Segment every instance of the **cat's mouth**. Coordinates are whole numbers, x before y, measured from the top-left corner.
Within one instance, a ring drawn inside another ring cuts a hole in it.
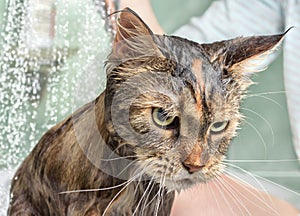
[[[144,175],[148,177],[147,178],[152,180],[171,191],[178,191],[189,188],[197,184],[206,183],[223,172],[224,166],[221,162],[224,156],[220,156],[218,157],[214,157],[209,159],[206,164],[194,170],[189,169],[179,160],[174,159],[170,161],[164,160],[164,157],[159,158],[159,160],[152,160],[145,165],[145,160],[140,160],[141,164],[139,165],[142,167],[146,166],[148,168],[143,170],[145,171]]]
[[[170,179],[165,181],[165,185],[163,185],[169,189],[169,190],[174,191],[180,191],[180,190],[189,188],[197,184],[205,183],[210,179],[200,178],[202,177],[195,178],[196,177],[192,178],[186,178],[174,180],[175,179]]]
[[[178,172],[176,177],[176,175],[166,179],[164,186],[168,188],[169,190],[173,190],[180,191],[180,190],[189,188],[197,184],[206,183],[212,179],[220,174],[224,168],[223,166],[218,163],[213,163],[209,166],[206,166],[201,169],[198,171],[193,173],[189,173],[189,172],[183,169],[179,174]]]
[[[165,180],[164,185],[168,190],[172,190],[180,191],[180,190],[189,188],[197,184],[205,183],[210,180],[213,176],[209,176],[204,173],[203,170],[200,170],[196,172],[192,173],[188,173],[186,170],[182,169],[180,172],[171,176]]]

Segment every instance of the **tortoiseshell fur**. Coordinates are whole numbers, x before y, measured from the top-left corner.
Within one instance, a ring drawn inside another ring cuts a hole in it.
[[[111,54],[107,60],[107,83],[105,91],[96,99],[83,107],[47,132],[18,169],[12,182],[9,215],[104,215],[131,215],[135,213],[147,215],[170,215],[175,190],[180,190],[201,182],[205,182],[222,172],[223,167],[222,163],[231,139],[235,136],[241,117],[239,110],[241,100],[246,89],[251,83],[247,69],[250,60],[271,50],[280,42],[284,34],[267,36],[245,37],[209,44],[199,44],[179,37],[154,35],[149,28],[134,12],[127,8],[120,12],[116,24],[117,31]],[[176,117],[176,125],[170,129],[156,126],[151,117],[154,108],[162,108],[171,116]],[[211,133],[212,123],[228,121],[227,127],[219,133]],[[72,190],[101,189],[87,192],[72,192]],[[111,160],[111,154],[118,155],[119,159]]]

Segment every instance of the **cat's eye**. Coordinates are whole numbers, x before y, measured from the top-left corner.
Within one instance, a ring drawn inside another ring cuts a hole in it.
[[[153,108],[152,114],[152,118],[154,122],[156,125],[165,129],[169,129],[177,127],[178,122],[178,118],[175,116],[169,116],[168,112],[162,108]]]
[[[218,122],[214,122],[210,127],[210,131],[214,133],[219,133],[225,130],[226,129],[229,122],[230,121],[222,121]]]

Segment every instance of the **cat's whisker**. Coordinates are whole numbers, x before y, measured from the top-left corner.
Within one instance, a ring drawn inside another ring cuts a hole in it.
[[[146,188],[141,198],[140,199],[140,200],[137,205],[135,210],[132,215],[136,215],[135,214],[138,209],[144,198],[147,193],[147,192],[149,189],[151,185],[152,184],[150,183],[149,183]],[[150,181],[151,182],[153,182],[152,181],[154,177],[157,172],[157,170],[152,177]]]
[[[152,199],[147,203],[146,203],[149,198],[151,191],[152,191],[155,184],[155,181],[151,179],[151,180],[153,183],[149,193],[148,194],[143,205],[143,209],[146,209],[151,203],[151,201],[152,203],[154,199]],[[157,172],[159,169],[159,168],[155,171]]]
[[[267,145],[265,140],[262,135],[259,131],[253,124],[246,120],[245,121],[257,134],[261,140],[264,146],[265,154],[266,154],[267,149]]]
[[[283,186],[270,180],[258,175],[251,173],[250,172],[245,170],[240,167],[233,164],[227,163],[225,163],[229,166],[233,166],[231,167],[236,168],[241,171],[245,173],[251,177],[251,178],[255,180],[260,187],[260,188],[264,188],[261,183],[260,183],[258,179],[260,179],[277,187],[283,189],[288,192],[297,196],[300,197],[300,193],[297,192]],[[234,178],[238,178],[241,181],[245,184],[252,188],[254,187],[245,180],[244,180],[231,172],[227,170],[227,172],[225,169],[225,172],[234,177],[231,179],[235,180]],[[226,175],[229,177],[231,176]]]
[[[257,94],[259,95],[255,94],[257,95],[252,95],[252,97],[257,97],[265,99],[275,104],[282,109],[283,109],[283,107],[280,103],[273,99],[265,96],[263,95],[261,95]]]
[[[248,205],[250,204],[257,208],[258,208],[266,212],[268,212],[272,211],[272,215],[279,215],[279,214],[275,209],[275,204],[274,206],[273,200],[266,199],[262,200],[260,199],[257,203],[257,197],[261,197],[260,196],[260,191],[256,189],[254,190],[256,191],[251,194],[250,195],[248,190],[247,192],[246,190],[247,194],[244,193],[239,190],[236,186],[232,185],[232,182],[229,182],[229,180],[225,178],[222,178],[222,181],[224,185],[228,185],[230,189],[230,191],[234,191],[237,192],[240,199],[244,199]],[[249,186],[241,185],[244,189],[249,188]],[[234,182],[237,180],[232,178],[227,175],[227,177],[234,181]],[[248,212],[248,208],[246,206],[245,210]],[[257,194],[258,192],[259,196],[257,196],[256,192]]]
[[[265,203],[265,207],[277,213],[272,206],[269,205],[268,202],[272,203],[273,202],[271,197],[267,192],[267,191],[260,181],[259,182],[255,176],[251,173],[245,170],[238,166],[231,164],[226,163],[226,165],[228,165],[230,166],[238,169],[245,173],[253,179],[258,186],[259,189],[257,189],[252,185],[247,182],[243,179],[229,171],[226,171],[224,172],[230,175],[227,175],[231,180],[236,181],[236,179],[240,181],[241,181],[242,184],[241,185],[246,191],[254,197],[258,199],[261,203]],[[254,191],[249,189],[251,188],[256,192],[252,192]]]
[[[139,191],[137,191],[141,188],[139,188],[141,183],[141,178],[143,177],[141,176],[138,182],[135,186],[135,188],[134,192],[132,196],[135,197],[136,197],[136,193],[139,197]],[[133,214],[131,215],[134,215],[139,206],[139,202],[135,209]],[[143,198],[142,196],[141,201]]]
[[[133,159],[137,157],[139,155],[135,155],[133,156],[123,156],[112,158],[102,158],[98,160],[103,161],[114,161],[124,159],[134,158]]]
[[[144,199],[142,206],[141,212],[141,216],[143,216],[146,208],[147,200],[148,200],[151,193],[155,184],[155,182],[152,177],[149,183],[149,187],[151,184],[151,186],[148,193],[147,194],[147,195]]]
[[[264,121],[267,125],[271,132],[272,136],[272,143],[273,147],[275,143],[274,136],[274,131],[271,125],[267,120],[267,119],[263,117],[263,116],[256,112],[250,109],[246,108],[241,108],[241,110],[244,110],[250,112],[254,114]]]
[[[155,184],[154,178],[156,178],[155,175],[159,170],[160,169],[156,169],[153,173],[152,177],[151,178],[148,186],[147,187],[148,189],[149,185],[153,184],[152,185],[150,191],[147,196],[146,200],[144,201],[147,201],[149,197],[150,194],[149,194],[152,190]],[[149,163],[144,166],[143,171],[151,164],[151,160]],[[138,207],[140,204],[137,205],[137,206]],[[143,193],[143,196],[142,197],[145,195]],[[153,200],[155,198],[154,196]],[[141,198],[142,201],[143,198]]]
[[[135,176],[134,176],[128,180],[118,185],[117,185],[110,187],[102,188],[88,189],[84,189],[78,190],[66,191],[60,192],[57,194],[65,194],[74,193],[89,192],[93,192],[109,190],[115,189],[127,184],[128,182],[132,182],[133,181],[139,177],[140,173],[139,173]]]
[[[164,171],[166,171],[161,174],[161,177],[159,185],[159,189],[158,193],[159,192],[157,201],[156,206],[156,214],[154,215],[158,215],[159,207],[161,205],[163,205],[163,202],[165,190],[165,182],[168,168],[172,165],[170,163],[165,169]]]
[[[236,206],[239,210],[242,215],[244,215],[244,210],[243,212],[242,208],[249,214],[247,215],[252,215],[247,208],[244,203],[244,202],[239,199],[239,197],[235,191],[234,188],[232,188],[230,184],[226,184],[228,183],[222,178],[223,177],[217,176],[215,180],[221,185],[224,190],[229,196],[230,199],[230,196]]]
[[[163,177],[163,181],[161,185],[161,186],[163,190],[162,189],[161,202],[160,200],[161,205],[163,205],[164,199],[165,186],[166,174],[167,174],[166,170],[167,172],[168,166],[167,169],[166,169]]]
[[[282,163],[299,162],[300,160],[300,159],[249,159],[251,160],[247,159],[226,159],[222,160],[225,162],[240,163]]]
[[[161,192],[161,190],[162,188],[164,193],[165,189],[163,188],[165,183],[165,178],[167,173],[165,171],[163,175],[163,172],[160,177],[159,185],[159,189],[157,193],[155,195],[148,203],[145,208],[146,208],[154,201],[157,196],[158,196],[158,200],[160,200]],[[171,165],[170,163],[168,167],[167,165],[166,171]],[[160,168],[156,169],[159,170],[160,170]]]
[[[226,192],[227,190],[227,192],[236,206],[243,215],[246,211],[247,215],[252,215],[252,214],[248,209],[246,205],[241,199],[243,196],[245,199],[245,196],[228,183],[225,182],[227,181],[223,178],[222,177],[220,181],[219,179],[219,182],[223,187]],[[244,211],[242,210],[243,208],[244,210]]]
[[[116,194],[108,204],[105,209],[102,215],[103,216],[105,216],[108,210],[116,198],[127,188],[129,184],[133,182],[133,180],[129,181],[128,181],[126,185],[119,191],[116,193]]]
[[[116,177],[122,176],[121,175],[122,173],[129,168],[132,164],[137,162],[138,161],[134,160],[130,162],[126,167],[121,170],[123,171],[120,171]]]
[[[233,210],[231,205],[228,201],[225,194],[224,193],[221,189],[219,183],[218,185],[216,181],[215,184],[216,188],[221,195],[226,204],[229,208],[233,215],[235,214],[234,210]]]
[[[120,144],[120,145],[115,148],[115,149],[111,151],[110,156],[109,154],[108,159],[112,157],[114,154],[118,156],[120,155],[116,153],[119,149],[125,145],[126,144]],[[103,158],[106,159],[108,158]]]
[[[278,211],[275,208],[275,204],[272,199],[270,195],[266,192],[265,191],[261,192],[260,190],[255,188],[251,185],[249,183],[249,185],[241,179],[238,180],[242,181],[242,184],[239,184],[240,187],[241,185],[247,194],[243,194],[245,193],[239,191],[239,190],[232,186],[233,190],[234,190],[238,191],[241,196],[241,198],[244,198],[247,202],[247,203],[252,205],[257,208],[260,209],[266,213],[271,211],[272,213],[272,215],[280,215]],[[234,175],[229,173],[227,174],[232,175],[232,177],[227,175],[227,177],[234,181],[236,181],[237,176]],[[229,181],[225,179],[224,179],[224,181]],[[264,197],[266,196],[267,198]],[[254,192],[253,190],[254,188]]]
[[[158,196],[155,207],[155,216],[157,216],[159,211],[159,207],[161,203],[160,200],[161,200],[163,185],[162,187],[163,180],[163,176],[162,174],[160,180],[159,185]]]
[[[206,182],[205,184],[207,188],[210,193],[210,195],[211,193],[213,197],[215,202],[216,202],[217,208],[219,211],[220,212],[221,212],[221,208],[222,209],[220,205],[218,197],[216,195],[214,190],[210,187],[209,186]],[[212,182],[213,184],[217,184],[216,183],[213,179]]]
[[[148,203],[146,206],[146,208],[155,200],[158,195],[159,191],[158,191]]]
[[[258,96],[265,95],[280,94],[285,94],[288,92],[286,91],[280,90],[282,91],[278,91],[264,92],[253,94],[249,94],[245,96],[247,97],[245,98]]]
[[[159,189],[155,195],[153,197],[148,203],[146,206],[146,209],[149,205],[150,207],[150,205],[156,198],[157,196],[158,198],[160,191],[160,187]],[[161,175],[160,179],[163,177]],[[160,180],[160,181],[161,181],[162,180]],[[155,210],[156,210],[156,209],[155,208]],[[155,212],[155,211],[154,210],[154,212]]]
[[[121,190],[116,193],[116,194],[109,203],[105,209],[102,215],[103,216],[105,216],[106,213],[114,201],[128,186],[130,184],[137,178],[138,178],[139,176],[140,180],[143,174],[143,171],[145,167],[140,171],[140,169],[135,170],[133,174],[138,173],[137,175],[133,175],[137,177],[135,178],[131,178],[131,179],[127,181],[127,183]],[[138,181],[138,183],[139,185],[141,181]],[[138,188],[137,186],[136,188]]]
[[[263,186],[257,179],[254,175],[254,174],[236,165],[230,163],[222,162],[224,164],[229,167],[232,167],[237,169],[241,171],[251,177],[251,180],[252,178],[257,185],[258,183],[259,188],[264,192],[266,192],[266,190]],[[226,173],[230,175],[231,176],[226,175],[229,177],[232,176],[231,179],[233,180],[237,179],[241,181],[247,186],[251,188],[255,187],[239,177],[228,170],[224,170],[224,173]],[[232,178],[233,177],[235,178]]]

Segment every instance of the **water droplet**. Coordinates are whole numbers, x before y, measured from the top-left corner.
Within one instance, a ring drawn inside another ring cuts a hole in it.
[[[1,154],[0,165],[3,169],[10,169],[19,164],[31,150],[43,133],[78,107],[95,98],[104,87],[105,79],[105,74],[103,70],[103,61],[109,52],[109,38],[104,29],[104,24],[93,3],[87,4],[79,0],[69,1],[34,1],[29,6],[28,1],[7,1],[6,23],[1,34],[0,79],[0,150]],[[0,198],[0,203],[7,203],[8,185],[4,188],[0,187],[0,197],[5,197],[5,202]],[[40,9],[43,13],[38,13]]]

